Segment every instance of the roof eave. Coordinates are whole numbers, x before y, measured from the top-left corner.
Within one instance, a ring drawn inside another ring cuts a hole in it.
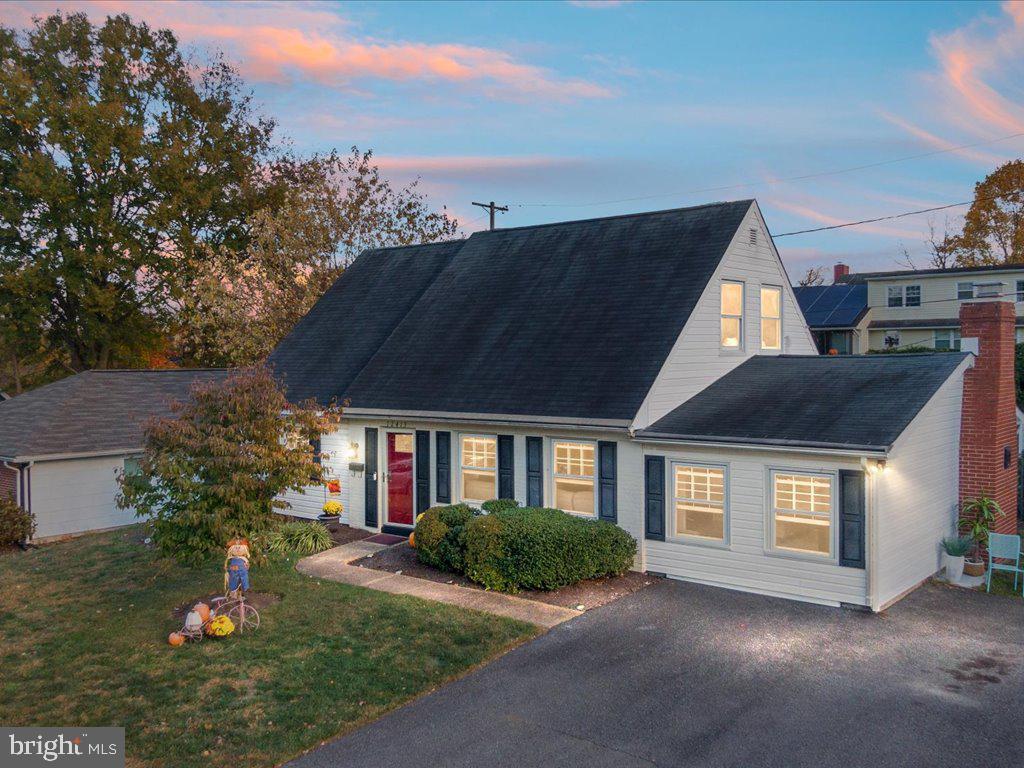
[[[461,421],[466,422],[528,426],[569,427],[619,430],[626,431],[632,422],[628,419],[600,419],[580,417],[560,417],[514,414],[482,413],[412,410],[397,410],[374,408],[358,408],[349,406],[343,409],[343,417],[402,419],[455,422]]]
[[[758,438],[742,438],[707,435],[688,435],[654,432],[643,430],[635,434],[635,439],[640,442],[675,443],[713,447],[743,448],[757,450],[775,450],[784,449],[789,451],[856,456],[885,457],[889,452],[891,445],[870,445]]]
[[[0,460],[12,463],[21,463],[91,458],[98,458],[110,456],[137,454],[143,452],[144,447],[138,447],[106,449],[91,451],[56,453],[22,454],[11,456],[0,455]]]

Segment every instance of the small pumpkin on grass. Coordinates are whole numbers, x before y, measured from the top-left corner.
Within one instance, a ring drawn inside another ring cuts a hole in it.
[[[408,541],[410,547],[414,548],[416,547],[415,538],[415,532],[411,532],[409,536]]]
[[[173,647],[179,647],[185,643],[185,638],[183,634],[179,632],[171,632],[168,637],[168,643]]]

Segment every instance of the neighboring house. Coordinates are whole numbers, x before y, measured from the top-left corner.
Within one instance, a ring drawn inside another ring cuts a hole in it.
[[[376,531],[408,533],[418,513],[433,505],[504,497],[616,523],[639,540],[636,568],[703,583],[834,605],[851,604],[880,609],[938,571],[940,539],[951,532],[961,498],[988,492],[1007,505],[1015,499],[1016,465],[1012,359],[1012,313],[1003,301],[966,304],[964,331],[979,354],[820,357],[755,200],[658,212],[476,233],[464,241],[366,251],[358,257],[270,357],[293,400],[348,401],[340,427],[321,442],[347,524]],[[312,517],[320,511],[325,488],[287,495],[293,513]]]
[[[136,467],[134,458],[143,448],[143,424],[150,418],[170,414],[170,403],[187,399],[193,382],[219,380],[227,374],[223,370],[100,370],[84,372],[38,388],[0,403],[0,492],[35,514],[37,526],[35,541],[136,523],[133,510],[120,510],[116,504],[119,475]]]
[[[837,264],[835,268],[835,282],[831,285],[809,286],[794,286],[795,296],[820,353],[846,355],[866,352],[868,348],[868,322],[867,285],[859,283],[842,283],[837,281],[850,272],[845,265]]]
[[[864,349],[879,350],[889,348],[920,346],[941,350],[960,349],[959,309],[965,303],[982,295],[999,296],[1013,302],[1016,309],[1016,342],[1024,342],[1024,264],[981,267],[911,270],[848,274],[838,277],[837,284],[864,284],[867,290],[869,342]]]

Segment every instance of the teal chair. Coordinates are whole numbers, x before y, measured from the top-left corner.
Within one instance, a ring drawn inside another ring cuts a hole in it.
[[[990,591],[992,574],[994,570],[1010,572],[1014,572],[1014,592],[1017,588],[1018,576],[1024,572],[1020,565],[1021,559],[1021,536],[995,533],[990,533],[988,543],[989,564],[987,571],[987,591]],[[994,562],[998,560],[1013,561],[1012,565],[1005,562]],[[1024,586],[1021,593],[1024,594]]]

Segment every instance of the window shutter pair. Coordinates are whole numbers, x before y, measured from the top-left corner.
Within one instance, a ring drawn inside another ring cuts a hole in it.
[[[839,550],[841,567],[866,568],[865,548],[866,526],[866,496],[865,473],[861,471],[839,470]]]
[[[617,522],[617,447],[614,441],[599,441],[598,446],[596,489],[598,513],[599,518],[613,523]],[[530,436],[526,438],[526,454],[527,506],[540,507],[544,505],[543,494],[544,481],[543,466],[543,438]]]

